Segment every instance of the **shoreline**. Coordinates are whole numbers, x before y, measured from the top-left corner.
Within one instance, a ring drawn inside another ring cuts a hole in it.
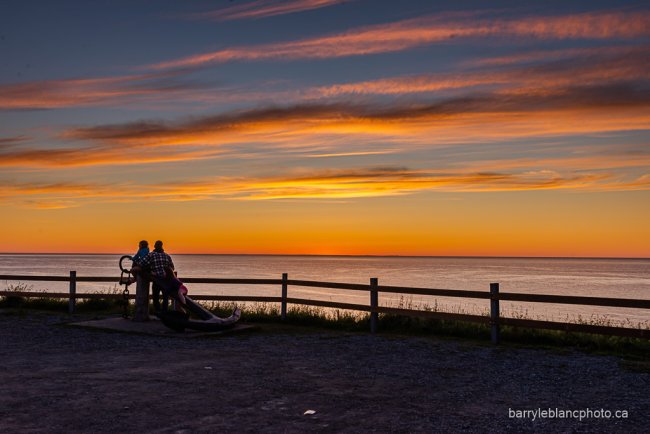
[[[487,256],[465,255],[372,255],[368,254],[364,255],[330,254],[279,254],[257,253],[173,253],[174,255],[189,256],[220,256],[265,257],[311,257],[354,258],[358,258],[425,259],[429,258],[434,259],[513,259],[532,260],[536,259],[545,260],[593,260],[614,261],[619,260],[623,261],[628,260],[637,261],[650,261],[650,257],[635,257],[575,256]],[[81,256],[85,255],[90,256],[122,256],[126,253],[116,253],[110,252],[106,253],[68,252],[0,252],[1,256]]]

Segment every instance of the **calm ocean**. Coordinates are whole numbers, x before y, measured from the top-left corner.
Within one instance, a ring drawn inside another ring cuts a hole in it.
[[[542,258],[385,257],[190,255],[172,255],[180,278],[195,277],[280,278],[282,273],[288,273],[290,279],[296,279],[356,283],[368,283],[370,277],[378,277],[380,284],[421,287],[489,291],[490,282],[499,282],[501,292],[510,292],[650,299],[650,259],[566,259]],[[24,255],[0,254],[0,274],[68,275],[70,270],[76,270],[78,276],[119,276],[118,260],[121,255],[68,255],[34,254]],[[635,324],[650,323],[650,311],[640,309],[502,302],[502,313],[508,316],[524,316],[535,319],[574,320],[578,318],[605,317],[617,322],[628,320]],[[425,304],[447,310],[474,313],[485,313],[489,306],[489,300],[447,299],[439,297],[409,296],[400,297],[381,293],[380,304],[392,306],[404,305],[421,306]],[[363,292],[310,288],[289,287],[289,296],[367,304],[368,294]],[[222,294],[279,295],[279,286],[209,285],[191,284],[190,294]],[[35,290],[68,291],[66,282],[25,282]],[[112,285],[104,283],[78,283],[78,292],[86,292],[111,289]],[[18,282],[0,282],[1,288]]]

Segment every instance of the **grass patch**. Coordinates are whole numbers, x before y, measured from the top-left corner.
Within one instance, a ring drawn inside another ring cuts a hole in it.
[[[21,283],[7,286],[5,291],[18,293],[23,292],[36,292],[44,295],[37,297],[25,297],[18,295],[5,295],[0,298],[0,308],[4,308],[21,310],[25,309],[58,312],[68,312],[70,300],[66,299],[47,297],[47,291],[43,290],[34,291],[32,286]],[[102,311],[108,313],[122,311],[125,302],[120,298],[114,298],[109,295],[121,294],[119,287],[114,287],[95,293],[102,294],[106,294],[106,297],[82,299],[78,298],[75,305],[75,312],[85,313]]]
[[[75,311],[84,312],[106,311],[107,312],[123,312],[125,300],[121,297],[115,298],[116,295],[122,296],[122,291],[119,287],[115,286],[106,290],[97,292],[98,293],[108,295],[108,297],[82,299],[78,299],[75,307]]]
[[[505,346],[532,347],[543,347],[556,350],[573,349],[602,354],[614,354],[634,360],[647,360],[650,353],[650,340],[550,330],[532,329],[501,326],[501,339]],[[294,325],[330,330],[368,333],[370,326],[370,317],[369,313],[309,306],[289,305],[285,322],[280,321],[280,309],[278,303],[240,303],[243,322]],[[481,343],[490,344],[490,325],[484,324],[380,313],[378,327],[380,333],[401,335],[432,336],[466,339]],[[43,310],[47,311],[68,312],[68,300],[51,298],[45,296],[36,298],[26,298],[16,295],[0,296],[0,308]],[[107,297],[77,300],[76,313],[123,313],[124,301],[120,298]],[[218,316],[226,317],[232,313],[236,303],[212,301],[203,304]],[[594,325],[622,326],[601,317],[579,318],[575,322]],[[402,299],[397,307],[408,309],[416,308],[432,311],[444,311],[437,306],[413,306],[409,299]],[[33,291],[30,286],[19,284],[10,286],[6,290],[14,292]],[[99,293],[113,296],[121,293],[120,287],[114,287]],[[641,326],[628,323],[627,328],[642,327],[649,328],[647,324]],[[511,316],[524,318],[526,313],[518,312]],[[467,313],[455,308],[451,313]],[[641,367],[647,369],[647,363]]]
[[[293,305],[288,307],[286,324],[317,327],[329,329],[352,331],[366,331],[369,326],[369,315],[365,315],[352,311],[333,309],[327,309],[311,306]],[[263,303],[252,303],[238,304],[231,302],[224,302],[212,301],[205,306],[218,316],[229,316],[237,304],[242,310],[242,321],[257,323],[280,323],[280,309],[277,304]]]
[[[553,349],[564,348],[576,349],[590,353],[623,355],[636,359],[647,359],[650,352],[650,340],[644,339],[602,335],[596,334],[568,332],[555,330],[535,329],[507,326],[500,326],[500,332],[501,342],[505,345],[512,345],[520,347],[544,347]],[[473,323],[426,318],[384,315],[379,316],[379,331],[397,332],[422,335],[429,334],[475,340],[489,343],[491,338],[491,328],[489,324]],[[592,322],[584,320],[583,324],[604,325],[601,320]]]
[[[572,348],[591,353],[624,355],[634,359],[647,359],[650,352],[650,340],[644,339],[581,333],[577,333],[554,330],[549,330],[508,327],[501,327],[501,335],[503,341],[523,346],[530,346],[556,348]]]
[[[559,349],[576,349],[587,352],[602,354],[612,354],[640,360],[647,359],[650,352],[650,340],[592,334],[501,326],[501,341],[507,346]],[[486,344],[490,343],[491,330],[488,324],[473,323],[429,318],[414,317],[399,315],[379,314],[378,332],[393,334],[424,336],[432,336],[466,339]],[[284,324],[314,327],[324,329],[355,332],[368,332],[370,327],[369,313],[331,309],[309,306],[289,306],[287,313],[287,318]],[[277,324],[281,322],[279,307],[275,304],[254,303],[241,305],[242,311],[242,320],[247,322]],[[212,302],[205,306],[219,316],[229,316],[235,306],[233,302]],[[585,324],[608,325],[600,319],[595,320],[582,320]]]
[[[62,311],[67,311],[68,307],[68,302],[63,300],[46,296],[47,292],[42,290],[38,291],[34,291],[33,287],[30,285],[20,283],[9,285],[5,288],[5,291],[20,293],[21,292],[36,292],[44,294],[43,296],[27,298],[19,295],[5,295],[0,298],[0,308],[45,310],[61,312]]]

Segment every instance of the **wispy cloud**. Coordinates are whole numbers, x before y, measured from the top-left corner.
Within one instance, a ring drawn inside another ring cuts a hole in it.
[[[122,165],[166,163],[212,158],[219,155],[219,151],[214,149],[202,149],[198,147],[192,147],[160,149],[148,152],[146,149],[98,145],[100,146],[87,146],[59,149],[25,148],[9,150],[0,153],[0,167],[21,167],[42,168],[71,167],[105,165]]]
[[[123,105],[136,98],[157,99],[164,97],[171,98],[189,90],[196,90],[202,86],[180,78],[187,72],[180,71],[112,77],[36,81],[21,83],[0,85],[0,110],[14,110],[47,109],[80,106],[109,105]]]
[[[478,172],[467,170],[452,171],[416,170],[400,167],[380,167],[375,168],[341,169],[297,171],[281,176],[261,178],[240,177],[234,178],[223,177],[174,183],[149,184],[123,183],[117,185],[61,183],[49,184],[27,183],[4,183],[0,200],[31,208],[54,209],[77,206],[92,202],[175,201],[211,200],[215,199],[257,201],[296,199],[304,200],[321,199],[343,199],[410,195],[428,191],[461,192],[553,190],[557,189],[597,191],[626,190],[650,190],[650,175],[646,174],[628,181],[618,179],[610,173],[576,173],[563,175],[553,170],[505,171]]]
[[[619,153],[611,150],[607,152],[593,153],[593,155],[562,155],[554,157],[528,158],[507,158],[493,159],[471,162],[464,162],[461,166],[467,170],[484,171],[495,167],[503,171],[517,171],[538,170],[542,168],[552,168],[556,171],[563,171],[582,172],[589,171],[594,172],[605,171],[613,173],[618,169],[638,168],[644,170],[650,168],[650,152],[644,153]],[[616,149],[617,145],[610,145],[609,147]]]
[[[382,155],[394,153],[399,151],[396,149],[388,149],[384,150],[370,150],[351,152],[325,153],[311,153],[305,154],[305,157],[312,158],[323,158],[346,157],[359,156],[378,155]]]
[[[547,89],[629,81],[650,82],[650,78],[647,72],[650,68],[650,46],[639,46],[613,49],[607,48],[580,50],[555,50],[547,55],[545,51],[525,55],[494,59],[497,63],[516,64],[507,68],[471,70],[463,73],[427,74],[386,78],[382,79],[322,86],[305,92],[307,96],[312,98],[335,97],[342,95],[401,95],[417,93],[431,93],[452,90],[463,90],[474,87],[502,89],[510,93],[530,93],[532,89]],[[547,60],[533,64],[519,65],[516,63],[527,63],[532,60]],[[492,59],[483,59],[487,65]]]
[[[220,135],[230,132],[244,132],[258,129],[265,130],[269,127],[281,127],[285,129],[298,126],[315,132],[329,126],[334,131],[340,126],[347,134],[346,126],[353,130],[359,126],[368,125],[367,132],[382,132],[382,123],[399,126],[400,122],[444,120],[467,114],[521,113],[542,111],[567,111],[583,109],[593,110],[602,107],[638,108],[650,106],[650,89],[639,89],[632,85],[601,86],[557,87],[553,93],[535,94],[517,93],[506,97],[498,94],[481,94],[471,97],[452,98],[435,103],[385,107],[371,105],[339,103],[333,104],[299,104],[293,106],[251,110],[212,116],[177,125],[151,122],[81,128],[69,131],[65,137],[78,139],[106,141],[127,144],[163,145],[176,144],[204,143],[214,134]]]
[[[138,164],[217,157],[238,147],[252,149],[257,144],[263,146],[267,156],[286,151],[294,154],[339,155],[400,149],[405,151],[418,146],[428,147],[461,143],[485,142],[527,137],[580,134],[628,130],[647,130],[650,122],[650,87],[628,82],[614,85],[555,87],[551,90],[531,88],[526,91],[485,93],[446,99],[427,104],[406,104],[386,107],[374,104],[307,104],[232,112],[175,123],[159,122],[142,122],[71,129],[61,135],[61,140],[81,142],[82,146],[73,148],[30,148],[25,145],[0,150],[0,166],[60,167],[105,164]],[[369,147],[379,142],[384,144],[383,148]]]
[[[14,147],[19,144],[27,142],[29,138],[25,136],[17,136],[13,137],[0,137],[0,150]]]
[[[257,19],[280,15],[290,14],[310,10],[327,7],[355,0],[288,0],[284,1],[272,0],[258,0],[205,12],[193,14],[190,17],[200,19],[206,19],[220,22],[233,20],[252,19]]]
[[[604,175],[581,175],[565,178],[554,172],[504,173],[491,172],[475,173],[457,173],[389,168],[350,170],[333,170],[311,174],[307,176],[287,177],[254,181],[242,187],[237,198],[247,200],[301,199],[327,198],[332,199],[390,196],[412,194],[424,191],[497,191],[583,188],[594,185],[608,176]]]
[[[28,208],[43,209],[62,209],[80,206],[83,200],[89,198],[107,197],[111,190],[109,186],[94,184],[64,183],[60,182],[56,183],[39,183],[29,182],[25,183],[3,182],[0,181],[0,203],[8,203]]]
[[[178,70],[147,74],[94,78],[39,81],[0,85],[0,110],[22,110],[93,106],[113,106],[122,107],[126,104],[155,102],[158,108],[165,103],[176,108],[178,101],[191,102],[202,107],[210,107],[217,103],[262,103],[266,101],[325,101],[360,95],[386,95],[397,96],[419,94],[446,95],[489,90],[500,90],[506,93],[531,93],[533,88],[538,90],[579,85],[595,85],[626,81],[648,81],[647,71],[650,67],[650,46],[642,45],[630,47],[607,47],[541,51],[505,57],[483,59],[456,73],[420,74],[303,88],[282,89],[267,83],[245,86],[211,85],[194,81],[188,78],[192,70]]]
[[[489,18],[478,12],[469,16],[439,15],[371,26],[327,36],[284,42],[228,48],[151,65],[153,69],[192,67],[210,64],[244,60],[248,61],[270,59],[284,60],[301,59],[318,59],[395,52],[452,40],[482,37],[513,37],[543,39],[599,39],[634,38],[650,35],[650,13],[646,11],[633,12],[598,12],[556,16],[512,18]]]
[[[614,55],[636,48],[624,45],[622,46],[612,46],[583,48],[570,48],[539,50],[519,52],[501,56],[494,56],[473,58],[462,63],[465,66],[473,67],[498,66],[513,64],[522,64],[541,61],[546,62],[566,59],[583,58],[591,56]]]

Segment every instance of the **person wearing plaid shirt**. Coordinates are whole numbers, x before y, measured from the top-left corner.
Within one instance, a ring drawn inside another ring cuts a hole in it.
[[[173,276],[174,265],[170,256],[164,252],[162,240],[155,241],[154,249],[141,262],[141,266],[149,268],[153,282],[152,291],[152,295],[154,310],[157,312],[161,311],[160,294],[162,291],[163,299],[162,310],[167,310],[169,301],[168,295],[169,287],[171,282],[168,278],[168,271]]]
[[[141,264],[143,266],[148,266],[152,275],[161,278],[165,278],[169,269],[174,270],[175,267],[171,258],[163,249],[163,241],[157,240],[154,246],[154,250],[142,259]]]

